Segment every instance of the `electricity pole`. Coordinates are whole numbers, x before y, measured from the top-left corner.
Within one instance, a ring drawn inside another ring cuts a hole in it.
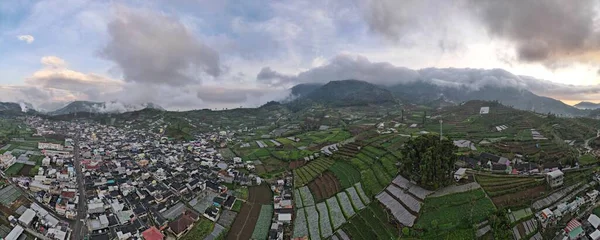
[[[440,141],[442,141],[443,137],[443,121],[444,120],[440,119]]]

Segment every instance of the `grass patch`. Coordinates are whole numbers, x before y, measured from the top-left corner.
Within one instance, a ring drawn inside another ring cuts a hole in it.
[[[232,211],[239,212],[240,212],[240,211],[242,207],[242,203],[243,205],[242,201],[238,200],[236,200],[232,208]]]
[[[13,176],[19,173],[22,168],[24,167],[24,164],[22,163],[15,163],[7,169],[5,170],[5,174],[8,176]]]
[[[594,164],[598,162],[598,158],[597,158],[594,156],[587,154],[585,154],[579,158],[579,161],[580,165],[589,165]]]
[[[191,230],[185,235],[180,239],[183,240],[190,240],[203,239],[210,234],[213,230],[214,226],[214,222],[211,221],[203,217],[201,217],[201,218]]]

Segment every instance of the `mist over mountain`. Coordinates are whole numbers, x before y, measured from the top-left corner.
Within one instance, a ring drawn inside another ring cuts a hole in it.
[[[135,104],[125,104],[117,101],[105,102],[78,101],[74,101],[61,108],[54,111],[47,113],[50,115],[61,115],[75,113],[121,113],[141,110],[147,108],[161,110],[165,110],[158,105],[153,103]]]

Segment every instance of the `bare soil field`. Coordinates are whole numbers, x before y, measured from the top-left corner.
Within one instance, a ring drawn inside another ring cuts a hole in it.
[[[289,164],[289,168],[292,170],[300,167],[305,165],[305,161],[303,160],[299,160],[297,161],[291,161]]]
[[[332,172],[328,171],[318,177],[313,181],[309,185],[309,189],[313,194],[317,203],[333,196],[341,190],[341,184]]]
[[[249,187],[249,197],[247,202],[243,204],[242,208],[240,212],[237,216],[232,226],[231,230],[227,233],[226,239],[231,240],[245,240],[250,239],[254,230],[256,222],[259,216],[261,208],[261,205],[270,204],[272,200],[272,193],[270,189],[267,185],[263,184],[264,185]]]
[[[520,206],[525,204],[529,204],[530,200],[536,199],[543,193],[546,191],[544,184],[536,187],[518,192],[504,195],[495,197],[492,198],[492,202],[499,208],[504,207],[516,206]]]

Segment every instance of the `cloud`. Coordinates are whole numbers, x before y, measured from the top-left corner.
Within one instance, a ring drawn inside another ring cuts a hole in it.
[[[335,57],[327,63],[321,66],[313,68],[295,75],[287,75],[274,71],[268,67],[263,68],[257,76],[258,81],[275,86],[288,86],[301,83],[314,83],[312,82],[325,83],[334,80],[339,80],[356,79],[384,85],[391,85],[403,82],[413,82],[417,80],[419,76],[418,72],[407,68],[394,66],[386,62],[372,62],[363,56],[354,56],[346,54],[342,54]]]
[[[35,38],[31,35],[20,35],[16,37],[18,38],[18,40],[25,42],[28,44],[30,44],[34,42]]]
[[[56,56],[46,56],[41,59],[41,61],[43,68],[35,72],[29,77],[25,79],[25,83],[31,86],[35,86],[35,89],[53,89],[66,91],[74,95],[82,97],[87,100],[95,100],[100,98],[104,95],[111,92],[119,91],[122,85],[121,81],[111,79],[101,75],[93,73],[84,73],[68,69],[66,61]]]
[[[199,98],[206,103],[237,104],[248,106],[259,106],[271,100],[280,100],[284,98],[288,95],[286,90],[270,88],[259,88],[237,87],[231,86],[227,87],[215,86],[203,86],[198,89],[197,94],[198,98]]]
[[[125,81],[141,83],[179,85],[199,83],[202,77],[216,77],[223,73],[218,53],[214,50],[200,41],[176,18],[148,10],[135,10],[119,5],[115,10],[116,18],[108,24],[109,40],[105,47],[100,50],[100,56],[115,63],[122,73]]]
[[[385,86],[413,83],[418,81],[448,88],[459,88],[474,91],[487,87],[514,88],[528,90],[539,95],[568,100],[577,100],[600,99],[600,85],[582,86],[557,83],[532,77],[516,75],[502,69],[441,68],[428,68],[416,70],[395,66],[386,62],[372,62],[362,56],[345,55],[339,55],[323,65],[295,74],[283,74],[265,66],[257,76],[258,80],[271,85],[286,85],[305,83],[326,83],[330,81],[352,79],[361,80]]]
[[[44,56],[46,57],[42,57],[41,62],[44,66],[52,68],[64,68],[67,66],[66,62],[62,59],[58,57],[54,56]]]
[[[597,1],[591,0],[583,0],[571,1],[567,4],[563,1],[557,0],[535,1],[518,1],[512,0],[502,1],[484,0],[482,1],[472,1],[476,13],[490,34],[510,41],[515,44],[519,60],[530,62],[542,62],[549,66],[557,62],[600,62],[600,33],[597,28],[598,21],[597,8]]]

